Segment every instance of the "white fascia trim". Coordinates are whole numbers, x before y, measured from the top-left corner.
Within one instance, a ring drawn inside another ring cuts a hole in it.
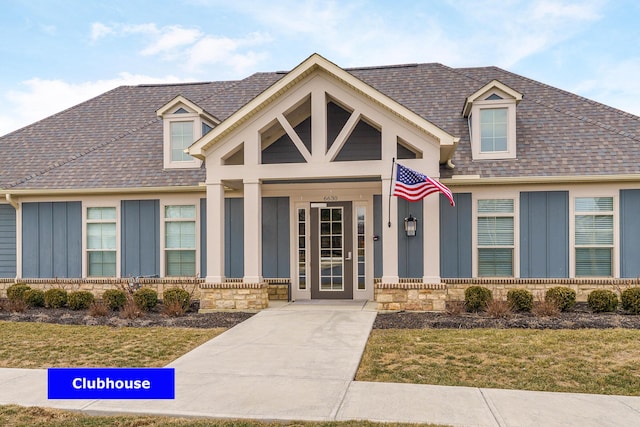
[[[617,182],[640,182],[640,174],[623,174],[621,175],[583,175],[569,176],[565,175],[559,176],[542,176],[520,177],[501,177],[483,178],[478,175],[460,176],[454,176],[451,178],[443,178],[439,180],[446,186],[466,185],[475,185],[479,186],[488,185],[511,185],[534,184],[555,184],[578,183],[594,183]]]
[[[75,189],[34,189],[12,190],[11,195],[28,196],[35,196],[80,195],[97,195],[120,194],[147,194],[170,193],[191,193],[195,192],[206,193],[206,188],[203,183],[196,186],[176,186],[154,187],[109,188],[97,188]]]
[[[470,111],[473,103],[477,101],[481,96],[494,89],[498,89],[508,95],[514,99],[517,105],[523,98],[523,94],[513,89],[497,80],[494,79],[482,87],[471,95],[465,99],[465,102],[462,113],[463,117],[468,117]]]

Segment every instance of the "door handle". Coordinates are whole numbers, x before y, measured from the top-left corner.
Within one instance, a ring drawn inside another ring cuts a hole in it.
[[[346,256],[345,261],[351,261],[352,259],[352,252],[348,252],[347,254],[347,258]]]

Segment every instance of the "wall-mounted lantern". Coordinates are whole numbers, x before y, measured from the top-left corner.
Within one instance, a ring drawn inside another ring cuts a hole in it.
[[[404,229],[408,237],[414,236],[416,235],[417,225],[417,218],[414,218],[410,213],[409,217],[404,219]]]

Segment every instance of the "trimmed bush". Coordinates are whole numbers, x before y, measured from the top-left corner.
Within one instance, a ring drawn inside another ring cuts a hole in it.
[[[60,308],[64,307],[67,303],[68,299],[68,295],[66,290],[57,288],[53,288],[48,290],[44,293],[45,302],[45,306],[51,308]]]
[[[26,304],[30,307],[44,307],[45,303],[44,291],[37,289],[29,289],[24,292],[24,300]]]
[[[103,303],[111,310],[116,311],[121,310],[125,305],[127,301],[127,294],[125,291],[118,289],[109,289],[104,292],[102,296]]]
[[[530,312],[533,307],[533,294],[529,290],[525,289],[510,289],[507,294],[507,300],[511,307],[514,311],[523,312]]]
[[[619,302],[617,296],[614,292],[610,290],[603,289],[601,290],[595,290],[591,292],[588,296],[587,302],[590,309],[594,312],[614,312],[617,308]]]
[[[640,290],[639,286],[634,288],[628,288],[622,292],[621,297],[622,308],[627,311],[633,314],[640,314]]]
[[[23,283],[17,283],[10,286],[6,289],[7,297],[10,302],[20,301],[24,301],[24,295],[26,291],[31,289],[30,286]]]
[[[481,310],[485,310],[489,302],[493,300],[492,292],[487,288],[479,286],[469,286],[465,291],[465,304],[467,311],[472,312],[476,312]]]
[[[68,294],[68,304],[70,309],[75,310],[81,310],[88,309],[95,300],[94,296],[91,292],[87,291],[73,291]]]
[[[163,291],[163,304],[168,305],[176,303],[178,302],[184,311],[188,310],[190,303],[190,294],[186,290],[179,288],[168,289]]]
[[[133,293],[133,299],[135,303],[141,310],[148,311],[152,309],[157,305],[158,301],[158,295],[156,291],[152,289],[146,288],[142,288]]]
[[[556,304],[561,311],[568,311],[575,305],[576,301],[576,293],[573,289],[566,287],[554,287],[549,289],[548,289],[545,295],[545,300],[552,303]]]

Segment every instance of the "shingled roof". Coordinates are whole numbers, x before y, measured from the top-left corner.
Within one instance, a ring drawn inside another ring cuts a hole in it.
[[[452,68],[439,64],[430,63],[347,69],[350,73],[447,132],[461,138],[453,160],[455,170],[441,169],[442,176],[463,175],[479,175],[483,177],[520,177],[640,174],[640,118],[630,114],[495,67],[469,68]],[[79,189],[193,186],[205,180],[205,170],[163,169],[163,121],[155,111],[180,94],[220,120],[225,119],[282,77],[285,73],[257,73],[243,80],[233,81],[164,85],[123,86],[0,138],[0,188],[9,191],[32,189]],[[472,161],[467,121],[461,113],[466,97],[494,79],[525,95],[517,108],[517,159]]]

